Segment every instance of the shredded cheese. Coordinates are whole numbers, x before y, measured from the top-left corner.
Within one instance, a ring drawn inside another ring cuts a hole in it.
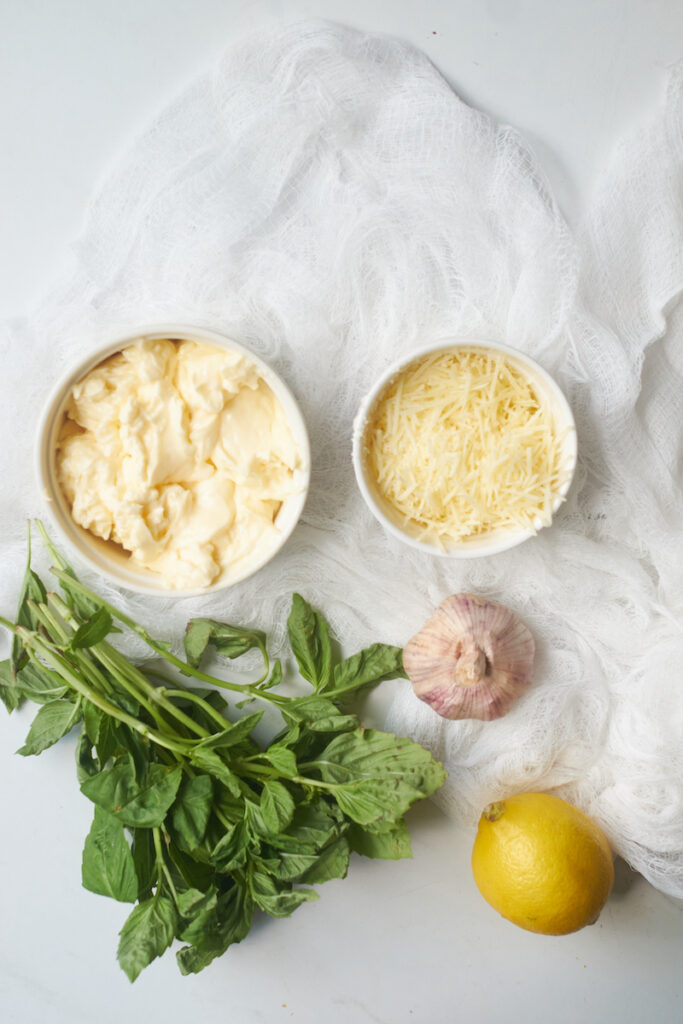
[[[460,541],[507,528],[537,529],[550,523],[555,502],[566,479],[563,463],[563,443],[551,409],[523,368],[512,359],[494,350],[472,348],[432,354],[419,359],[391,381],[376,401],[365,434],[364,459],[381,497],[389,506],[398,525],[427,542],[445,549]]]

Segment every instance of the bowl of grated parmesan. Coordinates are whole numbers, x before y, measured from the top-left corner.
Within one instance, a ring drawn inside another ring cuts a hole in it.
[[[371,512],[390,533],[411,545],[434,554],[465,558],[497,553],[517,545],[551,524],[554,514],[565,499],[574,474],[577,451],[576,427],[570,406],[554,379],[529,356],[511,347],[492,342],[443,339],[391,367],[364,398],[353,425],[353,464],[359,488]]]

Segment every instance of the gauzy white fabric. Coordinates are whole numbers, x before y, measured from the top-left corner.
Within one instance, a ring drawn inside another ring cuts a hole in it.
[[[445,722],[413,696],[409,683],[398,681],[387,725],[428,745],[451,772],[438,798],[442,808],[472,826],[486,802],[521,790],[552,790],[579,804],[602,824],[617,851],[661,890],[683,898],[683,562],[681,488],[683,473],[683,245],[680,76],[673,73],[667,99],[652,128],[621,148],[581,236],[569,232],[534,156],[520,135],[461,102],[422,53],[402,43],[319,22],[282,26],[233,47],[216,68],[183,93],[137,140],[94,201],[68,273],[29,320],[7,324],[3,349],[3,458],[0,609],[11,614],[24,562],[26,517],[44,512],[31,472],[37,418],[56,376],[122,329],[173,320],[217,327],[270,361],[297,393],[309,427],[313,457],[312,491],[301,524],[278,558],[252,579],[214,597],[174,601],[117,593],[115,599],[159,636],[178,639],[187,618],[200,613],[270,629],[279,647],[293,589],[324,610],[348,654],[375,640],[403,645],[445,596],[466,589],[501,601],[519,613],[535,635],[538,651],[534,686],[502,720]],[[511,552],[468,562],[429,557],[388,537],[367,511],[355,486],[350,461],[351,424],[361,397],[389,362],[445,335],[507,342],[537,358],[562,384],[577,415],[580,457],[576,481],[553,526]],[[83,570],[82,577],[102,591],[111,590]]]

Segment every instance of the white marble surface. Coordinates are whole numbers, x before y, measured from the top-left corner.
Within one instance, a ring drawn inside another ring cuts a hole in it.
[[[80,854],[92,810],[77,790],[71,740],[34,759],[13,756],[26,734],[31,710],[8,717],[0,710],[0,774],[3,805],[0,850],[0,1018],[4,1024],[108,1024],[154,1020],[177,1024],[197,1017],[208,1022],[330,1024],[425,1022],[443,1024],[476,1018],[482,1024],[528,1023],[675,1024],[683,1018],[683,986],[680,967],[683,910],[620,864],[615,891],[596,926],[560,939],[525,934],[502,920],[480,899],[470,875],[469,854],[473,837],[427,806],[412,814],[414,860],[391,864],[354,859],[348,879],[323,886],[319,903],[304,906],[290,921],[260,921],[246,941],[196,978],[180,978],[172,954],[152,965],[132,987],[114,962],[115,946],[126,908],[80,888]],[[651,110],[661,90],[667,64],[680,56],[683,26],[680,0],[420,0],[320,0],[316,2],[213,0],[5,0],[0,5],[0,211],[0,317],[24,314],[65,260],[93,189],[118,151],[159,107],[242,31],[281,17],[317,15],[400,36],[424,48],[464,98],[521,129],[536,149],[569,220],[577,223],[615,140]],[[10,481],[4,481],[3,500],[13,500]]]

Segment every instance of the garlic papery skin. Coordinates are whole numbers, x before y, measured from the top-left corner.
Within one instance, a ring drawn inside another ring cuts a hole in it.
[[[491,720],[502,717],[531,684],[535,649],[533,636],[521,620],[503,605],[469,594],[455,594],[443,601],[422,629],[403,648],[403,663],[416,695],[444,718]]]

